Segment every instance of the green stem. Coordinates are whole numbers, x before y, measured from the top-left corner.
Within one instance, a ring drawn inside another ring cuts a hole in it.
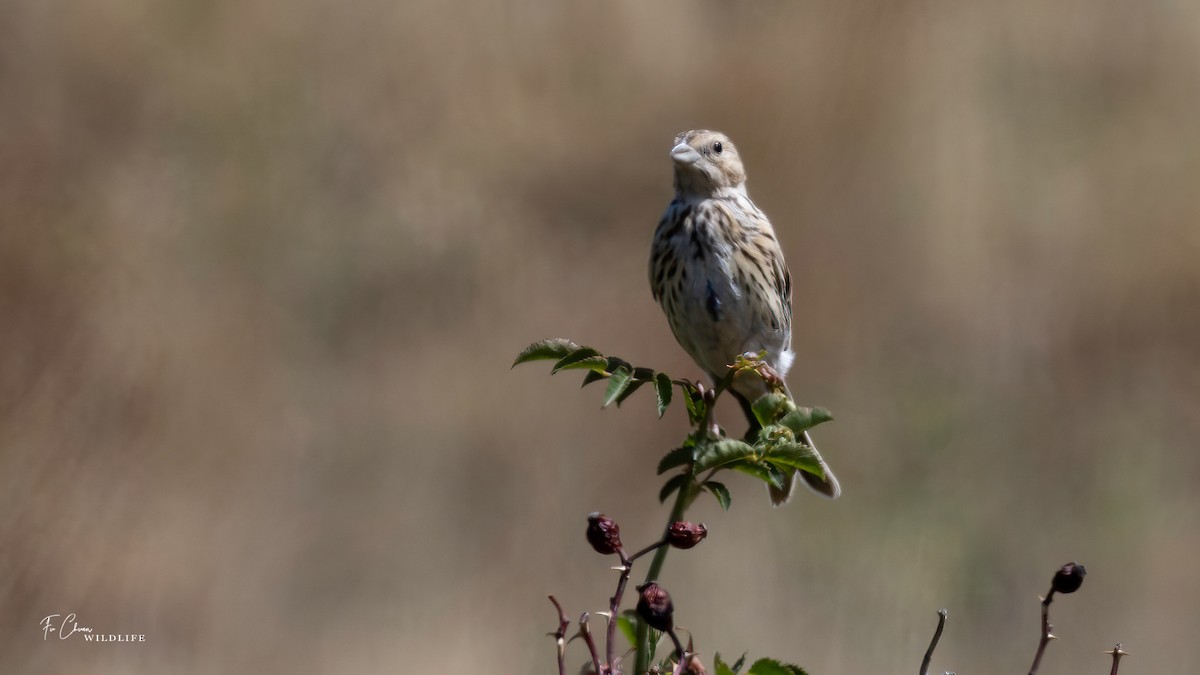
[[[649,639],[649,625],[639,616],[636,630],[637,644],[635,673],[639,675],[645,673],[649,670],[651,658]],[[698,493],[698,486],[693,478],[685,483],[679,490],[664,531],[669,528],[671,523],[682,520],[686,511]],[[648,570],[644,583],[648,583],[658,580],[670,546],[661,546],[657,550]]]
[[[682,520],[686,511],[700,491],[700,485],[693,475],[679,490],[673,507],[664,530],[664,540],[671,524]],[[637,648],[634,674],[641,675],[648,672],[652,656],[650,652],[649,637],[650,626],[639,616],[636,628]],[[716,400],[729,388],[737,371],[731,368],[724,378],[715,384],[712,396],[706,402],[705,416],[696,429],[706,430],[711,419]],[[658,580],[667,555],[671,547],[666,544],[657,549],[643,584]],[[690,384],[680,381],[674,383],[685,387],[685,395],[687,395],[686,388]],[[705,479],[711,478],[718,469],[714,469]]]

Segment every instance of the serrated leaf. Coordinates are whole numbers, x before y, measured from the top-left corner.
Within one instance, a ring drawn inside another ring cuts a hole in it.
[[[803,669],[792,664],[785,664],[773,659],[765,658],[755,661],[747,672],[747,675],[807,675]]]
[[[733,670],[724,662],[719,653],[714,654],[714,675],[736,675],[736,672]]]
[[[768,463],[763,463],[770,475],[770,481],[772,485],[776,485],[779,489],[783,488],[787,482],[788,476],[794,472],[790,469],[785,470]]]
[[[693,471],[697,473],[736,462],[742,459],[756,456],[756,451],[752,446],[740,440],[726,438],[706,444],[702,447],[696,455],[696,461]]]
[[[693,457],[693,447],[684,446],[675,449],[667,453],[660,461],[657,468],[657,473],[660,475],[674,468],[685,465],[692,461]]]
[[[685,473],[681,473],[669,479],[664,485],[659,494],[660,503],[665,502],[671,495],[682,487],[690,479],[690,475]]]
[[[757,478],[764,482],[778,489],[782,489],[783,486],[784,476],[778,469],[768,464],[752,462],[740,462],[730,465],[729,468]]]
[[[673,385],[669,377],[664,373],[656,373],[654,380],[657,397],[658,414],[661,419],[671,402],[673,392]]]
[[[616,372],[617,369],[623,368],[632,372],[634,368],[630,363],[618,357],[613,356],[611,357],[607,357],[605,370],[610,373]]]
[[[745,663],[747,652],[744,652],[739,658],[731,667],[735,673],[739,673],[743,667]]]
[[[784,425],[793,430],[798,436],[807,430],[819,424],[832,420],[833,416],[827,409],[820,407],[809,408],[805,407],[799,407],[780,418],[779,423]]]
[[[792,675],[780,662],[773,659],[762,658],[756,661],[751,665],[747,675]]]
[[[616,371],[611,374],[609,383],[606,391],[602,407],[606,407],[618,399],[618,398],[631,383],[632,377],[631,371],[623,367],[619,367]]]
[[[729,511],[731,502],[731,494],[724,484],[714,481],[706,481],[702,486],[714,495],[723,510]]]
[[[798,443],[791,442],[775,445],[763,459],[777,466],[788,467],[802,470],[824,478],[824,473],[818,456],[812,447]]]
[[[620,395],[616,400],[616,404],[619,406],[628,398],[642,386],[645,384],[645,381],[640,381],[633,379],[630,384]]]
[[[760,425],[764,427],[773,423],[783,415],[795,409],[795,405],[786,395],[779,393],[768,393],[755,400],[752,405],[752,410]]]
[[[587,369],[604,371],[607,365],[607,359],[596,350],[589,347],[583,347],[558,360],[552,369],[552,373],[556,373],[561,370],[574,369]]]
[[[532,343],[519,354],[512,365],[538,360],[558,360],[580,349],[579,345],[562,338],[554,338]]]
[[[581,388],[596,381],[605,379],[609,377],[609,374],[605,372],[593,370],[589,370],[586,374],[581,385]]]
[[[637,642],[636,637],[636,623],[628,616],[622,615],[616,618],[618,631],[628,640],[631,648],[636,646]]]
[[[635,367],[633,370],[633,376],[636,381],[647,382],[651,381],[656,377],[656,372],[652,369],[644,367]]]
[[[703,400],[693,388],[685,388],[684,397],[685,405],[687,409],[690,423],[694,425],[700,423],[706,417],[706,405]]]

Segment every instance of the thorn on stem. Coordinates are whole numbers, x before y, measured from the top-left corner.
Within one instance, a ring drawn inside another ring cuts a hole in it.
[[[1110,675],[1117,675],[1119,666],[1119,662],[1122,656],[1128,655],[1128,652],[1123,651],[1121,643],[1117,643],[1113,649],[1105,652],[1104,653],[1112,656],[1113,661]]]

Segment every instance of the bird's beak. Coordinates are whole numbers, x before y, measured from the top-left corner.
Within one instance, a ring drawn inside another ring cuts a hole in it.
[[[675,162],[682,164],[693,164],[701,159],[700,153],[683,141],[672,148],[670,155]]]

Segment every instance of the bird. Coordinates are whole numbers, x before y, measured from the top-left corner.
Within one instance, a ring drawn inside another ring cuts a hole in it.
[[[792,309],[790,273],[770,220],[747,195],[745,170],[737,149],[724,133],[703,129],[682,132],[675,137],[670,153],[674,169],[674,196],[654,231],[648,271],[653,298],[661,305],[676,340],[714,382],[721,380],[740,354],[765,352],[764,361],[784,380],[795,358],[791,346]],[[738,374],[729,387],[750,422],[749,437],[760,427],[751,409],[752,402],[769,391],[766,381],[752,374]],[[815,453],[825,476],[799,470],[803,482],[817,494],[836,499],[841,493],[840,485],[805,431],[803,440]],[[779,506],[790,499],[795,483],[795,472],[787,476],[782,489],[767,485],[772,503]]]

